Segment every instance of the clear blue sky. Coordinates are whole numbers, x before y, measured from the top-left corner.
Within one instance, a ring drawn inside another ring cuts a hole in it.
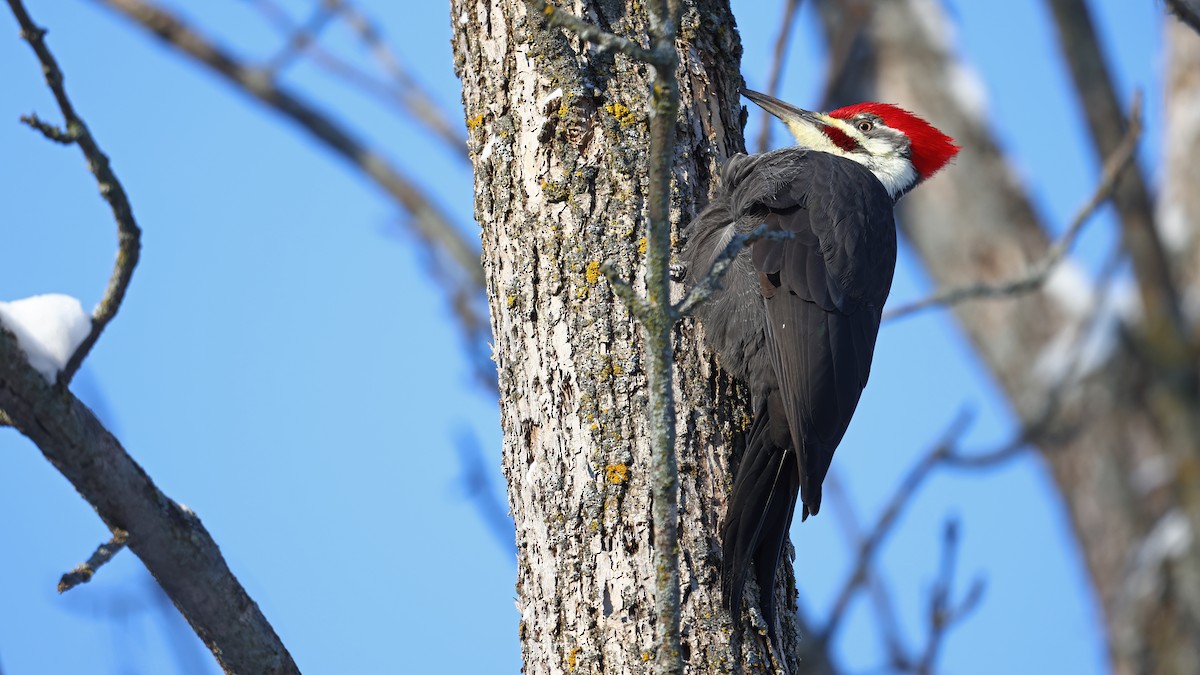
[[[125,305],[76,380],[75,391],[92,404],[166,493],[197,512],[306,673],[515,673],[519,671],[513,559],[467,498],[455,441],[464,432],[478,437],[494,489],[501,492],[497,404],[476,386],[441,297],[432,289],[392,204],[303,134],[89,2],[30,1],[66,73],[68,90],[123,179],[144,232],[143,257]],[[943,671],[979,675],[1030,672],[1088,674],[1105,672],[1096,615],[1062,509],[1039,462],[1029,457],[982,476],[938,474],[909,510],[881,557],[911,645],[924,639],[923,602],[936,573],[940,527],[948,514],[962,518],[960,585],[979,575],[988,581],[982,608],[949,637]],[[137,558],[124,552],[89,585],[59,597],[55,581],[109,536],[99,519],[31,443],[10,429],[0,433],[0,663],[5,674],[120,673],[216,672],[211,659],[170,608],[164,613]],[[100,298],[115,249],[114,227],[77,150],[52,145],[16,122],[29,111],[58,119],[33,57],[6,11],[0,13],[0,198],[7,207],[0,259],[0,300],[48,292],[72,293],[90,307]],[[938,312],[884,327],[871,383],[835,465],[862,517],[873,516],[904,472],[965,404],[978,413],[968,444],[981,449],[1008,437],[1011,417],[950,320]],[[981,3],[951,2],[960,46],[987,83],[990,115],[1047,217],[1060,227],[1091,190],[1097,172],[1042,2]],[[467,225],[472,213],[469,169],[411,126],[303,68],[288,76],[340,101],[352,125],[394,155],[422,161],[421,180]],[[444,4],[376,2],[370,3],[391,43],[449,111],[460,105]],[[1138,85],[1149,92],[1147,160],[1157,153],[1160,32],[1156,2],[1094,2],[1125,95]],[[832,517],[818,517],[794,531],[804,600],[821,615],[846,573],[847,555]],[[751,86],[763,84],[780,4],[742,0],[733,3],[745,46],[744,73]],[[806,6],[782,97],[813,106],[824,64]],[[205,10],[208,24],[268,57],[277,41],[245,4],[225,1]],[[881,657],[870,615],[859,603],[838,652],[854,671],[879,666]],[[1078,251],[1089,269],[1112,242],[1113,223],[1106,216],[1093,225]],[[893,298],[917,297],[928,283],[904,253]]]

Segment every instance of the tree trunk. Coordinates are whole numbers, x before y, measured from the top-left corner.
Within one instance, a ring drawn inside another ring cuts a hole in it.
[[[1017,300],[987,301],[957,306],[954,315],[1025,425],[1037,426],[1059,391],[1064,397],[1050,433],[1035,438],[1060,490],[1104,614],[1114,673],[1200,673],[1200,627],[1197,623],[1199,558],[1190,524],[1200,491],[1197,487],[1196,378],[1195,366],[1154,351],[1152,338],[1141,325],[1125,326],[1114,338],[1118,345],[1106,361],[1063,389],[1062,363],[1073,358],[1071,343],[1087,322],[1088,309],[1080,310],[1051,286]],[[965,94],[971,75],[954,57],[945,36],[951,34],[939,4],[925,0],[899,0],[874,6],[833,103],[875,98],[906,103],[954,136],[964,147],[956,168],[905,200],[901,213],[902,230],[939,287],[982,279],[997,281],[1018,277],[1046,253],[1049,242],[1043,225],[1001,154],[975,101]],[[851,20],[840,2],[821,2],[828,35],[836,37]],[[1197,139],[1193,134],[1181,160],[1191,172]],[[1183,182],[1187,200],[1195,193],[1194,184]],[[1196,116],[1179,114],[1175,124],[1185,124]],[[1195,237],[1195,219],[1182,226]],[[1196,80],[1176,74],[1176,82]]]
[[[602,52],[560,29],[551,29],[520,0],[451,1],[455,66],[461,81],[475,180],[475,215],[480,225],[500,387],[503,461],[518,544],[517,603],[526,673],[645,673],[654,652],[652,535],[646,407],[647,395],[641,329],[612,292],[599,268],[608,261],[640,290],[645,229],[650,67],[622,55]],[[754,636],[731,649],[729,616],[721,610],[718,578],[719,526],[730,484],[730,455],[749,423],[746,393],[718,371],[687,322],[676,333],[681,576],[683,604],[683,655],[690,672],[728,672],[737,663],[762,664],[766,656],[763,640]],[[741,47],[729,6],[722,0],[686,2],[679,34],[681,111],[676,136],[672,219],[677,232],[703,203],[725,157],[743,149],[739,99]],[[641,3],[591,0],[559,7],[646,46],[646,18]],[[795,633],[795,593],[792,589],[782,603],[789,633]]]

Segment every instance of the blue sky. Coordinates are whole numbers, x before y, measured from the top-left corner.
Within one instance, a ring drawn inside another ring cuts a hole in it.
[[[66,74],[68,90],[126,186],[144,232],[143,256],[126,303],[76,380],[75,391],[92,404],[165,492],[197,512],[306,673],[519,672],[513,561],[467,496],[456,438],[477,437],[494,488],[500,492],[498,410],[492,397],[477,386],[442,298],[429,282],[393,205],[308,137],[91,3],[30,1]],[[948,640],[942,663],[948,673],[1105,672],[1096,614],[1061,506],[1039,461],[1027,457],[984,475],[938,474],[912,505],[881,555],[910,645],[922,644],[924,599],[936,573],[941,523],[952,514],[962,520],[959,590],[978,575],[988,582],[982,607]],[[0,613],[0,662],[6,674],[100,673],[216,672],[215,665],[171,609],[164,612],[138,559],[124,552],[89,585],[58,597],[54,583],[108,536],[98,517],[30,443],[10,429],[0,432]],[[103,291],[115,249],[115,229],[77,150],[52,145],[16,122],[22,113],[58,118],[33,57],[6,13],[0,43],[0,198],[7,207],[0,259],[0,301],[53,291],[76,295],[90,308]],[[862,517],[873,517],[905,471],[965,405],[977,412],[967,446],[985,449],[1009,436],[1011,415],[951,321],[938,311],[884,327],[872,380],[834,466]],[[990,116],[1049,221],[1061,228],[1092,188],[1098,171],[1042,4],[1038,2],[984,3],[959,0],[950,4],[961,48],[987,84]],[[472,214],[470,168],[413,126],[301,66],[288,79],[335,101],[351,126],[394,156],[420,160],[419,178],[467,228]],[[1124,96],[1138,85],[1148,92],[1147,167],[1157,153],[1161,56],[1157,4],[1104,1],[1095,5]],[[389,41],[448,111],[459,110],[445,6],[440,3],[371,3]],[[847,554],[833,517],[818,517],[793,532],[804,600],[820,615],[846,574]],[[746,50],[743,69],[750,86],[762,86],[780,12],[777,3],[733,2]],[[806,6],[781,97],[814,106],[825,62]],[[243,3],[220,1],[206,10],[205,21],[264,59],[273,53],[274,35]],[[853,610],[838,654],[855,671],[877,667],[881,657],[870,615],[860,603]],[[1112,246],[1114,226],[1107,214],[1092,224],[1077,251],[1088,269]],[[929,285],[909,254],[903,252],[893,299],[918,297]]]

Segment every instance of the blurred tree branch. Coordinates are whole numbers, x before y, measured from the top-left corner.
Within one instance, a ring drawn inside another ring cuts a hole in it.
[[[938,306],[950,306],[970,300],[1008,298],[1040,289],[1057,267],[1066,257],[1084,227],[1100,207],[1111,198],[1122,175],[1133,163],[1141,132],[1141,94],[1135,96],[1131,110],[1130,123],[1119,145],[1105,161],[1100,182],[1092,195],[1078,211],[1063,234],[1025,274],[1000,283],[977,283],[953,287],[938,291],[925,298],[887,310],[884,314],[885,321],[904,317],[922,310]]]
[[[1136,320],[1126,328],[1119,320],[1097,329],[1113,333],[1111,351],[1091,355],[1087,368],[1045,368],[1050,359],[1059,360],[1064,339],[1085,334],[1093,322],[1082,309],[1092,290],[1049,286],[1009,303],[961,303],[954,313],[1026,428],[1037,425],[1051,400],[1057,413],[1038,443],[1064,498],[1106,620],[1114,670],[1118,673],[1193,672],[1200,668],[1200,641],[1192,602],[1197,553],[1153,573],[1180,591],[1174,595],[1128,589],[1128,551],[1136,550],[1175,503],[1196,514],[1200,493],[1190,446],[1196,443],[1195,362],[1185,356],[1177,326],[1161,319],[1179,311],[1165,291],[1148,302],[1158,302],[1159,329]],[[1051,248],[1046,230],[987,129],[982,103],[961,83],[974,75],[958,60],[944,36],[952,32],[940,7],[910,0],[873,5],[871,17],[838,89],[839,102],[872,98],[905,101],[939,123],[965,147],[956,169],[902,203],[901,227],[932,277],[942,286],[954,286],[976,277],[988,283],[1018,277]],[[827,35],[837,35],[847,18],[837,2],[820,1]],[[1138,283],[1157,294],[1165,269],[1146,269],[1153,250],[1139,263]],[[1157,234],[1124,228],[1132,255],[1145,254],[1139,247]],[[1152,466],[1171,466],[1160,480],[1146,481]]]
[[[385,40],[375,22],[348,0],[321,0],[311,10],[309,19],[302,23],[295,22],[285,9],[272,0],[251,0],[251,4],[288,40],[284,48],[263,67],[272,74],[281,71],[302,55],[306,55],[336,78],[354,86],[390,106],[398,107],[441,139],[445,149],[463,160],[467,159],[466,142],[461,130],[437,104],[422,84],[410,74]],[[384,73],[382,80],[320,46],[319,35],[329,24],[338,19],[342,20],[353,32],[365,50],[370,53]]]
[[[1193,357],[1182,318],[1179,295],[1169,263],[1155,226],[1149,191],[1141,171],[1135,160],[1133,171],[1127,172],[1117,183],[1112,199],[1122,224],[1123,241],[1132,261],[1145,314],[1144,329],[1156,352],[1173,360],[1185,360]],[[1102,158],[1112,155],[1121,144],[1129,126],[1124,114],[1088,9],[1083,0],[1047,0],[1058,32],[1059,44],[1073,80],[1097,155]]]
[[[468,347],[474,355],[481,381],[492,381],[481,374],[488,356],[484,352],[489,336],[486,310],[480,301],[483,278],[478,243],[464,233],[415,181],[381,154],[355,136],[329,114],[278,83],[270,70],[249,65],[162,7],[139,0],[95,0],[137,24],[175,49],[221,76],[234,86],[295,123],[358,170],[412,216],[408,221],[424,251],[434,279],[441,285],[456,316]]]
[[[778,34],[774,46],[770,69],[767,76],[765,93],[777,98],[781,83],[787,51],[790,42],[796,25],[796,17],[802,0],[783,0],[783,13]],[[763,108],[759,111],[760,125],[760,131],[756,146],[756,153],[766,153],[770,148],[772,116]]]

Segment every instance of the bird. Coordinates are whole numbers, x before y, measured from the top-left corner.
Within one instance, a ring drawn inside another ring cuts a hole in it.
[[[759,606],[773,645],[776,637],[774,588],[777,567],[799,497],[802,521],[819,512],[824,479],[867,382],[883,308],[891,287],[897,252],[894,206],[899,199],[944,167],[960,151],[953,139],[920,117],[893,104],[867,102],[822,113],[807,111],[765,94],[743,88],[741,94],[785,123],[797,145],[759,154],[732,156],[723,167],[720,185],[707,207],[686,227],[682,255],[684,283],[692,287],[705,283],[714,263],[736,235],[749,235],[764,226],[766,234],[738,252],[714,294],[695,311],[709,349],[717,354],[720,367],[748,385],[754,411],[740,464],[737,468],[722,531],[721,587],[723,604],[740,631],[744,589],[752,565],[758,583]]]

